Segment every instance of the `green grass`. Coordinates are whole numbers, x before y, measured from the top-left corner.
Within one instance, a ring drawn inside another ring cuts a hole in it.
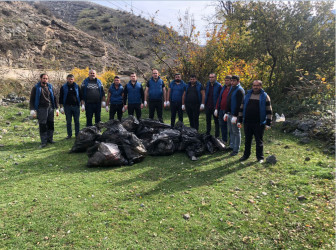
[[[0,150],[0,230],[0,248],[19,249],[44,248],[48,247],[63,248],[98,248],[165,249],[180,248],[203,249],[218,248],[222,249],[279,248],[293,249],[314,248],[334,249],[335,192],[333,171],[334,167],[334,156],[322,154],[323,144],[317,141],[302,146],[293,136],[282,134],[276,127],[265,133],[265,156],[275,154],[279,162],[275,165],[261,164],[256,163],[253,146],[251,159],[243,163],[238,162],[243,146],[238,156],[230,158],[227,153],[218,152],[212,155],[205,155],[195,162],[191,162],[184,153],[177,153],[172,156],[160,157],[147,156],[143,162],[134,165],[115,168],[101,168],[91,169],[86,167],[87,158],[86,154],[68,154],[74,140],[65,140],[66,134],[65,119],[62,115],[56,119],[56,144],[38,150],[39,143],[38,126],[34,121],[21,122],[30,112],[26,109],[22,110],[16,106],[0,107],[0,144],[4,145]],[[205,130],[204,114],[201,114],[201,133]],[[170,112],[165,111],[165,122],[169,123]],[[189,221],[182,218],[185,213],[191,214]],[[81,126],[85,125],[85,116],[81,114]],[[302,202],[296,198],[302,195],[308,198]],[[107,114],[104,110],[102,120],[107,122]],[[16,116],[17,111],[24,111],[24,116]],[[189,120],[185,117],[186,125]],[[146,110],[143,116],[147,117]]]

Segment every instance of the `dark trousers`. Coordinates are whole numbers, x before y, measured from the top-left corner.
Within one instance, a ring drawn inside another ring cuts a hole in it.
[[[171,115],[171,127],[174,127],[176,118],[176,113],[178,113],[178,115],[179,121],[183,123],[183,117],[182,102],[172,102],[170,103]]]
[[[66,105],[65,104],[64,109],[65,114],[66,118],[67,134],[70,138],[72,135],[72,118],[73,116],[75,127],[75,136],[77,136],[79,132],[80,126],[79,120],[80,114],[80,110],[79,106],[75,106]]]
[[[132,116],[134,115],[134,111],[136,112],[136,116],[138,120],[141,118],[141,105],[140,103],[138,104],[128,104],[128,115],[132,115]]]
[[[225,113],[222,109],[221,111],[220,109],[218,117],[220,129],[221,129],[222,139],[225,142],[229,141],[228,140],[228,130],[227,121],[224,121],[223,118]]]
[[[122,115],[123,104],[110,104],[109,118],[110,120],[114,119],[115,114],[117,113],[117,117],[119,121],[121,121]]]
[[[39,128],[41,143],[43,144],[47,144],[47,142],[52,142],[53,140],[54,126],[54,109],[50,107],[46,108],[39,108],[37,111],[37,116],[39,124]]]
[[[98,103],[86,103],[85,107],[86,111],[86,127],[94,125],[92,123],[93,115],[95,115],[95,123],[99,123],[101,120],[101,104],[100,102]]]
[[[256,154],[257,160],[262,160],[264,159],[263,150],[263,138],[265,127],[265,125],[261,125],[258,123],[244,123],[245,141],[245,145],[244,156],[249,157],[251,153],[251,146],[252,140],[254,135],[256,142]]]
[[[210,134],[211,130],[211,123],[212,117],[213,117],[215,125],[215,137],[219,137],[219,124],[218,117],[215,117],[214,114],[214,108],[205,107],[206,119],[206,134]]]
[[[149,106],[149,118],[152,119],[154,118],[155,109],[157,111],[157,115],[160,122],[163,122],[162,111],[162,100],[149,100],[148,104]]]
[[[196,103],[197,104],[186,104],[186,112],[188,116],[190,125],[190,127],[195,128],[198,132],[199,126],[199,120],[200,108],[200,104]]]

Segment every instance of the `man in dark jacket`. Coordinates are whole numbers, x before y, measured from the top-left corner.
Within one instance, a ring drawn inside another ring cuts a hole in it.
[[[204,103],[205,93],[204,88],[201,83],[197,80],[196,75],[190,75],[190,80],[186,87],[185,101],[186,109],[187,114],[189,119],[190,127],[195,128],[198,132],[199,126],[199,117],[200,111],[204,110]]]
[[[126,85],[124,89],[124,110],[128,110],[128,115],[134,115],[134,111],[135,111],[138,121],[141,117],[141,109],[143,108],[144,98],[144,93],[143,88],[141,83],[137,81],[137,77],[135,72],[130,75],[130,81]],[[128,100],[128,106],[127,103],[127,98]]]
[[[55,90],[52,85],[48,81],[48,74],[40,74],[40,80],[32,89],[30,97],[30,113],[32,117],[37,117],[39,124],[39,128],[41,143],[40,148],[43,148],[47,146],[47,143],[54,143],[53,139],[54,127],[54,109],[56,109],[56,114],[58,117],[59,113],[57,99],[55,95]]]
[[[162,109],[162,101],[166,102],[167,100],[166,93],[166,89],[163,80],[160,78],[158,70],[154,69],[152,71],[152,77],[147,83],[145,91],[145,99],[144,104],[145,108],[147,105],[147,101],[148,99],[149,111],[149,118],[153,120],[154,116],[155,110],[157,111],[157,115],[160,122],[163,122]]]
[[[117,117],[120,122],[122,118],[123,108],[123,107],[124,88],[120,83],[120,79],[119,75],[114,77],[114,82],[110,87],[108,91],[108,95],[106,109],[107,113],[109,110],[109,104],[110,102],[110,107],[109,120],[114,119],[115,113],[117,113]]]
[[[215,137],[219,137],[219,124],[218,117],[214,116],[214,113],[219,94],[220,94],[221,89],[221,85],[220,83],[216,81],[216,75],[212,72],[209,76],[209,80],[206,85],[205,96],[205,103],[206,123],[206,134],[210,136],[211,128],[211,123],[212,117],[213,117],[215,125]]]
[[[80,127],[79,119],[80,115],[80,105],[84,103],[82,100],[82,94],[79,86],[74,81],[74,75],[70,74],[67,77],[67,81],[60,89],[59,103],[60,105],[60,112],[66,116],[67,135],[66,139],[70,139],[72,136],[72,118],[73,116],[75,127],[75,136],[77,137]]]
[[[244,125],[245,139],[245,148],[244,155],[240,159],[240,161],[244,161],[248,159],[251,153],[251,146],[253,134],[256,141],[256,155],[258,163],[263,163],[264,159],[263,150],[263,140],[264,130],[270,129],[272,118],[272,110],[270,97],[267,94],[262,88],[262,81],[256,79],[253,83],[252,89],[247,92],[242,103],[240,107],[238,127],[242,121]]]
[[[105,94],[103,86],[100,80],[96,78],[96,71],[91,69],[89,72],[89,77],[84,80],[81,86],[82,93],[83,99],[85,103],[86,119],[86,126],[92,126],[92,123],[93,115],[95,115],[95,123],[99,123],[101,120],[101,107],[105,108],[106,107],[105,98]],[[82,107],[82,111],[84,111],[83,106]]]
[[[228,123],[228,127],[230,132],[230,144],[229,149],[232,149],[230,156],[234,156],[238,154],[240,148],[241,140],[241,134],[240,127],[237,126],[237,118],[239,113],[240,105],[243,99],[245,92],[243,88],[241,86],[239,80],[239,76],[235,75],[233,75],[231,83],[232,85],[227,98],[228,98],[227,106],[228,120],[227,118]]]

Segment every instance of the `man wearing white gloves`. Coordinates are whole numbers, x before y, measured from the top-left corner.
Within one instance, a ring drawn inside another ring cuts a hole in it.
[[[128,115],[134,115],[134,111],[135,111],[138,121],[141,117],[141,109],[143,108],[144,96],[144,91],[141,83],[137,81],[137,78],[136,73],[131,73],[130,76],[130,81],[125,85],[124,92],[124,110],[128,110]]]
[[[229,92],[227,99],[227,110],[226,110],[228,117],[227,121],[230,135],[230,142],[229,149],[232,150],[230,156],[234,156],[238,154],[240,148],[241,140],[241,135],[240,126],[237,126],[237,119],[240,107],[240,105],[244,97],[245,92],[243,88],[241,86],[239,80],[239,76],[235,75],[233,75],[231,83],[232,85]]]
[[[114,79],[114,83],[112,83],[108,91],[108,95],[106,109],[107,113],[109,110],[109,103],[110,105],[109,119],[111,120],[114,119],[115,114],[117,113],[117,117],[119,121],[121,121],[123,112],[124,111],[123,106],[124,87],[120,84],[120,80],[119,76],[115,76]]]
[[[54,111],[56,108],[56,115],[59,115],[57,99],[55,95],[55,90],[52,85],[48,81],[48,74],[40,74],[40,80],[32,89],[30,97],[30,108],[31,112],[30,113],[33,117],[37,117],[39,124],[39,128],[41,143],[40,148],[46,147],[48,143],[54,143],[53,139],[54,127]]]
[[[72,136],[72,118],[73,116],[75,127],[75,134],[76,138],[80,129],[79,116],[80,118],[80,105],[84,103],[82,99],[82,95],[81,90],[77,83],[74,82],[74,75],[70,74],[67,77],[67,81],[60,89],[59,103],[60,105],[60,112],[66,116],[67,135],[66,139],[70,139]]]
[[[102,83],[99,79],[96,78],[96,71],[91,69],[89,72],[89,77],[84,80],[81,86],[82,94],[85,105],[84,107],[82,104],[82,111],[86,110],[86,126],[92,126],[92,123],[93,115],[95,115],[95,123],[99,123],[101,120],[101,108],[106,108],[105,98],[105,94],[104,89]]]
[[[241,105],[238,119],[239,121],[238,125],[243,122],[244,126],[245,138],[245,146],[244,155],[238,160],[243,161],[248,159],[251,153],[251,148],[252,138],[254,134],[256,144],[256,158],[259,163],[263,163],[264,159],[263,148],[263,140],[264,130],[270,129],[272,118],[272,110],[270,97],[267,94],[262,88],[262,81],[258,80],[255,80],[252,85],[252,89],[247,92]]]
[[[166,95],[166,89],[164,83],[164,81],[160,78],[158,70],[154,69],[152,71],[152,77],[147,83],[144,95],[145,95],[145,99],[144,104],[145,108],[147,105],[147,101],[148,99],[149,113],[149,118],[153,120],[154,116],[155,110],[157,111],[157,115],[160,122],[163,122],[162,109],[162,103],[163,99],[166,104],[167,104]]]
[[[219,124],[221,131],[223,143],[224,141],[225,145],[227,145],[228,137],[228,132],[227,121],[224,121],[224,116],[226,112],[227,106],[227,100],[228,94],[230,90],[231,86],[231,80],[232,76],[230,75],[229,75],[225,77],[225,83],[221,90],[216,106],[215,112],[216,116],[218,115]]]
[[[198,132],[199,126],[199,119],[200,111],[204,110],[204,105],[205,93],[204,88],[201,83],[197,80],[196,75],[190,75],[190,80],[186,86],[185,99],[185,101],[186,111],[189,119],[190,127],[195,128]]]
[[[176,113],[178,113],[178,115],[179,121],[183,123],[183,112],[185,109],[185,105],[184,103],[186,86],[185,82],[181,79],[181,74],[177,73],[176,73],[174,77],[174,79],[169,85],[167,101],[165,106],[170,106],[171,110],[171,127],[173,128],[175,125]]]

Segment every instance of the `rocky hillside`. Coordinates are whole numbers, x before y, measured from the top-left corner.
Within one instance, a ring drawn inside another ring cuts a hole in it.
[[[112,44],[119,49],[140,59],[148,63],[153,66],[155,66],[153,48],[159,46],[156,40],[159,32],[167,32],[165,28],[155,24],[139,16],[136,16],[130,13],[109,8],[88,2],[66,1],[46,1],[44,2],[40,2],[40,5],[46,7],[56,16],[80,29],[85,32],[101,40]],[[169,51],[168,47],[164,45],[160,45],[160,50],[165,51]]]
[[[4,67],[19,68],[61,69],[68,70],[74,67],[79,67],[84,68],[88,66],[100,70],[106,67],[117,69],[121,73],[127,74],[131,71],[148,71],[150,68],[148,64],[118,49],[110,43],[105,42],[76,28],[72,25],[57,18],[46,9],[35,3],[19,2],[0,2],[0,29],[1,33],[0,42],[0,66]]]

